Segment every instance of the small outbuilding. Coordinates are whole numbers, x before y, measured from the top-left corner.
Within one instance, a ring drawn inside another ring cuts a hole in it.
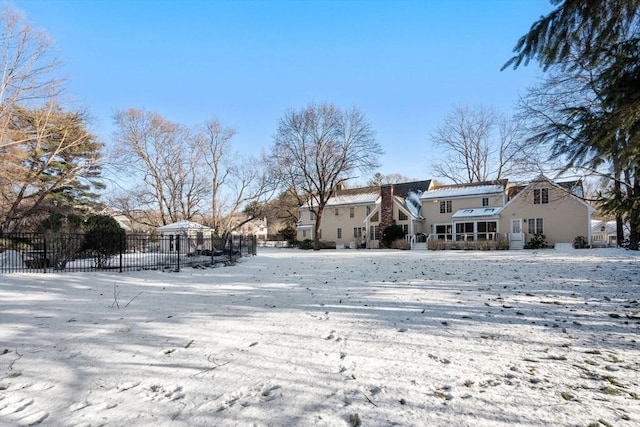
[[[212,251],[212,241],[211,237],[213,229],[198,223],[186,220],[180,221],[165,225],[157,228],[157,232],[161,235],[160,251],[166,253],[176,252],[190,254],[195,253],[199,253],[204,250]]]

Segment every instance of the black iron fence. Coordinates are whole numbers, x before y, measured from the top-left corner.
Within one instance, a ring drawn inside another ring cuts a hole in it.
[[[141,270],[165,270],[178,271],[184,267],[207,267],[225,263],[232,263],[242,256],[255,255],[257,244],[255,236],[230,235],[225,237],[197,235],[192,236],[186,235],[159,236],[153,235],[128,235],[120,239],[105,239],[105,243],[91,239],[87,239],[81,234],[4,233],[0,235],[0,273],[115,270],[119,272]]]

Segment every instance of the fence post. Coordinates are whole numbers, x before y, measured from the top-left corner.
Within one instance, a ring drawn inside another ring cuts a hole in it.
[[[176,271],[179,272],[180,270],[180,254],[181,250],[180,239],[180,235],[176,235],[176,242],[177,264]]]
[[[123,271],[123,256],[124,246],[125,248],[124,239],[127,237],[126,236],[120,236],[119,255],[119,272],[122,273]]]
[[[47,273],[47,266],[48,262],[47,261],[48,257],[47,250],[47,238],[45,233],[42,234],[43,240],[43,257],[42,261],[44,270],[44,273]]]

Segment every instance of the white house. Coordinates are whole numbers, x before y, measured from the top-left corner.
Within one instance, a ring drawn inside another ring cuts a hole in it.
[[[157,232],[162,236],[160,250],[162,252],[194,253],[201,250],[211,250],[211,236],[213,229],[191,221],[184,220],[165,225],[157,228]]]

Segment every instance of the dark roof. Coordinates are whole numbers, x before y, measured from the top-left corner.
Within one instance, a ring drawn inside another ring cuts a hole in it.
[[[393,188],[393,194],[396,196],[405,197],[410,191],[414,190],[418,190],[422,192],[426,191],[429,187],[431,183],[431,180],[425,180],[421,181],[417,181],[404,183],[390,184]]]
[[[381,187],[379,186],[368,186],[366,187],[351,188],[343,189],[336,189],[332,195],[333,196],[345,196],[357,194],[375,192],[373,191],[379,192]]]

